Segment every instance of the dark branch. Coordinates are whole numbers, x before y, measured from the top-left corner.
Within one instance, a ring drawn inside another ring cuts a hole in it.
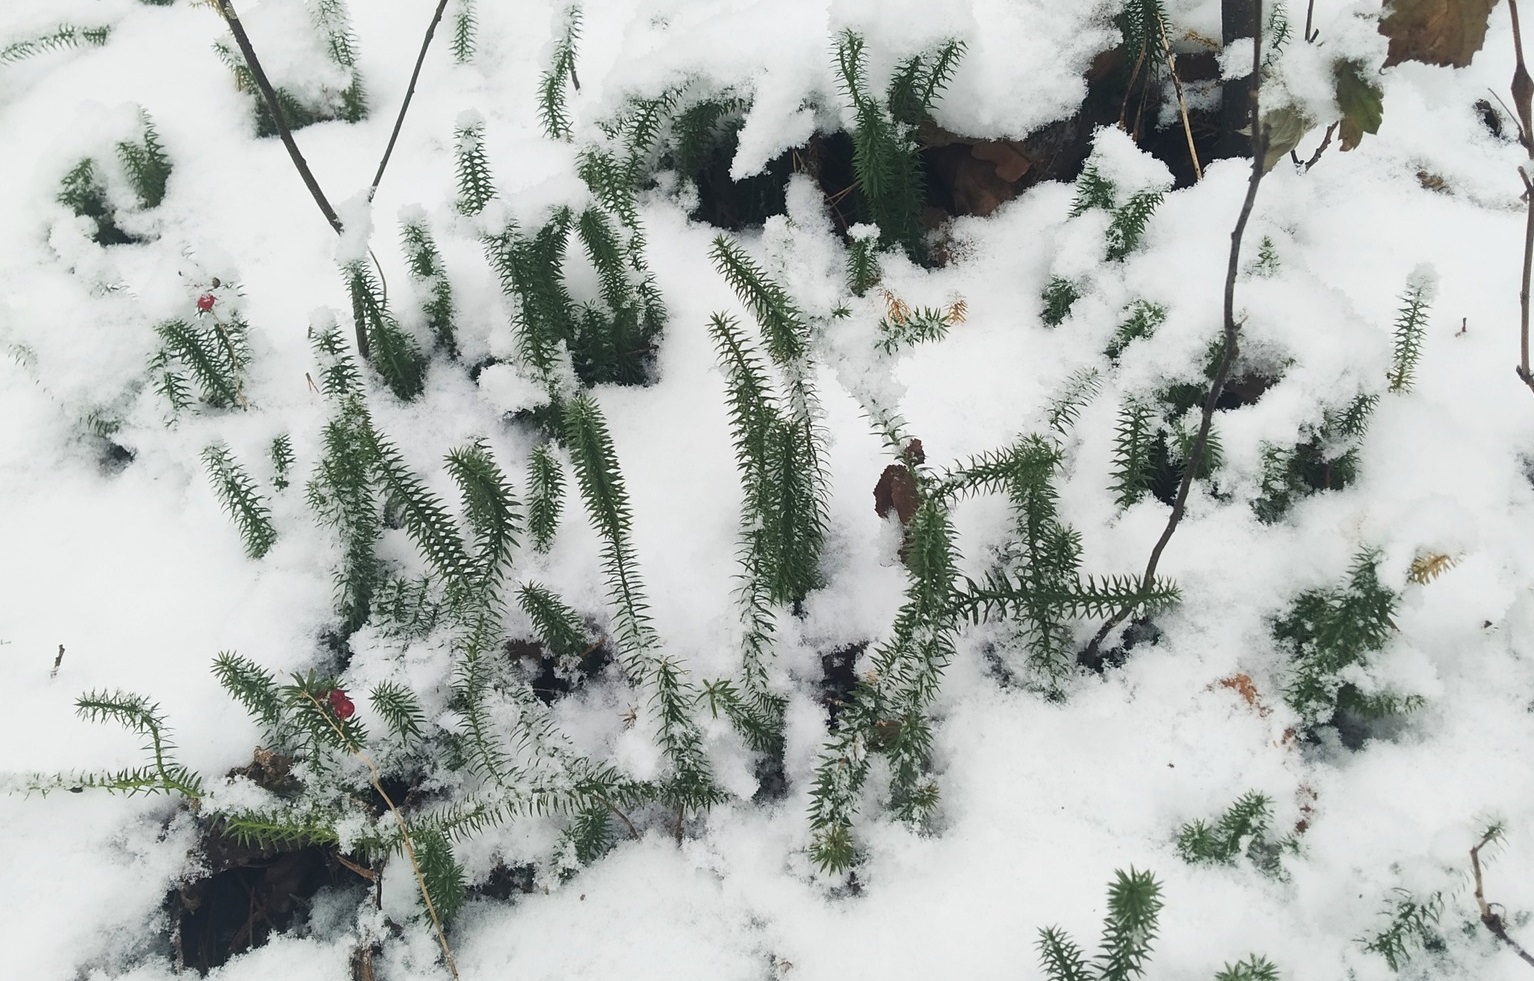
[[[385,150],[369,189],[368,200],[371,202],[380,184],[396,143],[409,107],[428,51],[434,36],[435,31],[443,16],[448,0],[439,0],[433,17],[427,28],[406,92]]]
[[[344,225],[322,190],[298,147],[285,118],[279,101],[248,36],[234,9],[230,0],[212,0],[215,8],[229,26],[273,120],[274,126],[303,182],[332,229],[339,235],[344,233]],[[368,359],[369,351],[365,322],[361,317],[355,317],[354,327],[359,355],[364,359]],[[378,267],[381,282],[382,269]],[[373,263],[378,266],[376,256]]]
[[[244,28],[229,0],[213,0],[216,9],[229,26],[262,96],[272,116],[275,128],[288,153],[305,184],[327,221],[338,234],[343,231],[342,222],[324,194],[297,145],[283,114],[279,101]]]
[[[1259,109],[1259,86],[1255,80],[1251,92],[1252,171],[1242,208],[1232,233],[1223,304],[1224,347],[1221,360],[1203,405],[1198,432],[1184,465],[1184,473],[1165,528],[1152,550],[1141,580],[1141,591],[1148,590],[1154,579],[1162,553],[1182,520],[1192,484],[1201,469],[1218,400],[1223,392],[1238,353],[1239,325],[1235,320],[1234,299],[1242,240],[1265,169],[1267,146]],[[1130,615],[1135,606],[1124,605],[1104,623],[1078,658],[1078,663],[1094,671],[1101,669],[1104,660],[1100,648],[1107,636]],[[1258,2],[1256,21],[1258,28],[1253,37],[1253,78],[1260,79],[1262,50],[1261,6]]]

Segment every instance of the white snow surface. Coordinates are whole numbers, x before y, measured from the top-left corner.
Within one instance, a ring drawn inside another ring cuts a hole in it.
[[[939,466],[1043,430],[1046,402],[1076,368],[1095,363],[1130,299],[1162,303],[1167,323],[1127,350],[1070,438],[1061,513],[1082,534],[1086,572],[1138,573],[1168,514],[1153,498],[1118,513],[1108,490],[1113,431],[1121,399],[1192,379],[1219,327],[1230,232],[1248,182],[1245,160],[1213,162],[1198,186],[1168,193],[1137,252],[1112,269],[1091,257],[1102,228],[1067,219],[1071,188],[1041,184],[988,218],[953,222],[949,265],[929,271],[886,256],[883,285],[917,307],[967,301],[966,323],[887,362],[869,354],[883,299],[847,300],[841,245],[813,183],[795,178],[788,215],[737,237],[813,317],[850,305],[815,341],[832,488],[824,587],[782,623],[774,680],[789,696],[784,800],[757,805],[750,758],[727,727],[704,717],[707,754],[732,800],[691,821],[679,845],[661,819],[566,881],[549,869],[560,820],[520,820],[454,845],[472,883],[499,864],[542,863],[533,894],[469,903],[450,934],[464,979],[1035,979],[1037,929],[1057,924],[1094,952],[1114,869],[1153,869],[1165,901],[1148,977],[1207,980],[1224,964],[1259,952],[1290,978],[1387,979],[1393,972],[1355,939],[1380,929],[1393,891],[1443,892],[1445,951],[1415,957],[1408,976],[1496,981],[1528,970],[1478,924],[1468,851],[1488,822],[1504,822],[1506,841],[1488,853],[1486,888],[1515,935],[1534,942],[1534,397],[1516,376],[1523,151],[1482,128],[1472,104],[1512,77],[1511,32],[1499,8],[1484,50],[1466,70],[1404,65],[1383,73],[1384,125],[1351,154],[1332,147],[1306,175],[1282,163],[1263,182],[1247,235],[1236,298],[1247,359],[1283,375],[1256,405],[1218,416],[1226,459],[1216,496],[1200,483],[1160,566],[1184,597],[1120,669],[1075,679],[1059,704],[998,680],[985,655],[988,627],[966,633],[934,707],[940,809],[921,831],[884,817],[871,794],[856,826],[866,854],[856,894],[811,868],[806,807],[827,720],[819,702],[820,652],[886,635],[907,579],[869,495],[888,459],[857,399],[893,404]],[[260,734],[209,673],[214,654],[235,649],[281,677],[329,665],[318,638],[332,623],[333,544],[316,530],[302,497],[328,408],[311,386],[310,322],[351,321],[334,238],[276,140],[256,140],[248,102],[210,49],[223,27],[205,4],[23,0],[0,5],[0,44],[66,23],[114,26],[108,45],[50,52],[0,66],[0,579],[0,775],[96,771],[140,764],[134,738],[75,717],[80,692],[124,688],[157,701],[174,731],[180,760],[213,782],[249,761]],[[949,131],[1014,139],[1076,111],[1092,58],[1115,41],[1108,1],[606,0],[585,5],[572,110],[578,145],[634,97],[684,81],[752,95],[733,176],[848,120],[833,69],[835,35],[849,26],[867,35],[871,77],[951,36],[969,46],[934,115]],[[714,233],[660,192],[641,202],[649,259],[669,312],[653,387],[599,389],[633,507],[635,542],[658,636],[697,679],[736,672],[739,484],[708,321],[717,310],[750,320],[706,256]],[[582,201],[572,147],[542,136],[535,96],[564,3],[478,4],[479,56],[454,65],[441,29],[372,209],[353,198],[341,257],[379,256],[398,311],[413,309],[398,235],[366,216],[425,215],[454,283],[463,363],[515,354],[515,336],[473,223],[454,212],[453,128],[479,117],[507,216]],[[164,898],[201,869],[196,820],[174,800],[66,793],[0,795],[0,973],[12,978],[173,978]],[[1359,750],[1294,744],[1282,692],[1287,668],[1267,626],[1301,590],[1335,585],[1360,547],[1382,550],[1381,578],[1403,596],[1374,677],[1427,706]],[[1414,391],[1381,396],[1352,487],[1307,498],[1273,526],[1253,517],[1262,441],[1285,442],[1363,385],[1381,389],[1401,293],[1428,274],[1437,284]],[[519,483],[531,443],[501,416],[536,400],[537,388],[509,365],[479,375],[439,357],[415,404],[373,391],[374,418],[426,482],[452,500],[440,458],[479,435]],[[402,861],[388,866],[382,914],[322,891],[306,925],[213,971],[220,981],[346,977],[355,937],[386,915],[406,927],[379,955],[378,978],[446,978]],[[350,4],[372,113],[362,124],[320,123],[296,135],[319,181],[340,205],[377,167],[433,4],[359,1]],[[191,317],[205,292],[252,324],[251,412],[190,413],[170,427],[145,369],[159,321]],[[88,154],[120,185],[114,151],[142,105],[175,164],[163,205],[135,218],[147,244],[99,247],[55,197],[61,175]],[[1307,823],[1287,881],[1180,861],[1173,835],[1253,789],[1272,797],[1279,831]],[[270,496],[279,541],[259,563],[247,559],[198,457],[220,439],[265,482],[265,447],[290,432],[298,460],[291,489]],[[413,687],[433,724],[451,726],[448,651],[362,631],[345,682],[357,698],[381,679]],[[509,587],[536,578],[591,615],[607,610],[598,540],[573,489],[551,554],[520,550]],[[625,727],[628,690],[611,684],[554,710],[573,745],[643,777],[663,764],[645,721]],[[297,0],[241,3],[256,45],[286,79],[329,80]],[[977,575],[1010,521],[1004,503],[982,498],[955,512],[966,574]],[[1355,3],[1317,2],[1321,39],[1378,58]],[[1044,328],[1039,292],[1058,270],[1096,275],[1065,325]],[[1295,32],[1289,98],[1323,112],[1325,59]],[[1164,168],[1110,134],[1113,172],[1142,187],[1164,184]],[[84,419],[111,413],[134,461],[106,469]],[[1218,33],[1218,3],[1168,2],[1172,22]],[[1435,551],[1459,561],[1430,585],[1405,583],[1412,557]],[[1264,236],[1280,261],[1269,279],[1251,269]],[[1264,710],[1221,682],[1248,674]],[[408,558],[398,531],[381,547]]]

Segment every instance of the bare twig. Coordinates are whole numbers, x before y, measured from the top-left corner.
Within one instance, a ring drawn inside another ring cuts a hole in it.
[[[1493,935],[1511,947],[1525,963],[1534,966],[1534,957],[1509,935],[1502,917],[1492,910],[1484,895],[1482,870],[1479,857],[1480,850],[1496,837],[1496,830],[1487,832],[1479,843],[1470,850],[1474,881],[1474,897],[1478,905],[1481,921]]]
[[[65,646],[61,643],[58,647],[57,655],[50,672],[50,681],[56,678],[65,654]]]
[[[1306,20],[1304,30],[1304,38],[1307,43],[1314,43],[1319,35],[1319,31],[1313,31],[1312,27],[1314,11],[1314,4],[1315,0],[1309,0],[1307,7]]]
[[[1194,141],[1189,114],[1180,77],[1176,68],[1175,59],[1168,38],[1164,21],[1158,14],[1157,25],[1167,66],[1173,83],[1183,127],[1196,181],[1201,181],[1203,174]]]
[[[1130,73],[1118,123],[1119,128],[1127,132],[1129,128],[1127,124],[1129,104],[1133,94],[1135,84],[1139,77],[1146,60],[1148,52],[1148,45],[1143,45]]]
[[[1520,166],[1518,172],[1525,186],[1526,218],[1524,253],[1521,275],[1520,300],[1520,363],[1515,369],[1518,377],[1534,391],[1534,377],[1530,371],[1530,290],[1531,274],[1534,270],[1534,186],[1524,168]]]
[[[442,922],[437,911],[419,863],[407,822],[382,784],[381,774],[375,762],[354,743],[331,715],[331,710],[312,693],[305,691],[306,695],[324,720],[340,738],[348,750],[369,769],[371,784],[394,817],[400,829],[405,854],[412,867],[425,906],[431,920],[448,969],[455,980],[460,977],[454,956],[447,940]]]
[[[434,36],[435,31],[444,13],[448,0],[439,0],[432,19],[428,26],[403,100],[385,150],[368,191],[368,200],[371,202],[381,181],[400,132],[420,75],[425,58]]]
[[[1319,160],[1331,143],[1339,124],[1335,122],[1327,127],[1322,142],[1308,160],[1301,163],[1295,151],[1291,150],[1290,155],[1292,160],[1302,173],[1307,173]]]
[[[238,17],[230,0],[210,0],[211,5],[225,20],[235,38],[273,120],[274,127],[306,187],[329,224],[338,235],[344,234],[344,225],[325,195],[297,144],[287,123],[274,89],[266,75],[247,33]],[[364,320],[360,317],[354,317],[354,326],[358,351],[361,358],[368,358],[369,348]],[[382,282],[383,270],[374,256],[373,261]],[[396,127],[403,121],[403,109]]]
[[[626,813],[610,801],[604,801],[611,812],[618,817],[628,830],[633,840],[640,840],[641,836],[633,822]]]
[[[1531,113],[1534,109],[1534,79],[1530,76],[1525,63],[1516,0],[1508,0],[1514,40],[1515,66],[1514,76],[1510,87],[1518,117],[1520,141],[1526,150],[1534,154],[1534,124],[1531,120]]]
[[[1223,304],[1223,349],[1221,359],[1203,406],[1198,433],[1184,463],[1184,473],[1164,530],[1152,550],[1140,582],[1142,591],[1150,589],[1162,554],[1183,517],[1193,481],[1202,465],[1216,408],[1238,354],[1239,326],[1235,319],[1234,296],[1242,240],[1264,172],[1266,137],[1261,125],[1258,101],[1261,88],[1255,82],[1252,89],[1252,135],[1251,139],[1252,169],[1243,205],[1232,233]],[[1078,658],[1078,663],[1093,670],[1101,669],[1103,659],[1100,648],[1107,635],[1130,615],[1136,604],[1130,603],[1122,607],[1103,624]],[[1257,29],[1253,38],[1253,76],[1259,78],[1261,62],[1261,2],[1257,6]]]
[[[1524,198],[1527,211],[1524,256],[1521,277],[1520,300],[1520,362],[1515,370],[1519,378],[1534,392],[1534,379],[1530,367],[1530,288],[1531,272],[1534,268],[1534,184],[1523,167],[1519,167],[1518,171],[1525,188]],[[1516,111],[1520,142],[1528,153],[1534,154],[1534,124],[1531,120],[1531,114],[1534,110],[1534,79],[1529,74],[1525,62],[1516,0],[1508,0],[1514,40],[1515,70],[1510,89]]]
[[[329,224],[339,235],[343,230],[342,222],[320,187],[295,141],[284,116],[276,95],[245,30],[230,0],[212,0],[214,8],[224,19],[230,28],[271,115],[277,132],[306,187]]]

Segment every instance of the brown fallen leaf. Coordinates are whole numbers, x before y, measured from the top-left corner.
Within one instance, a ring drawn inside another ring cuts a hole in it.
[[[1490,13],[1497,0],[1386,0],[1384,6],[1390,11],[1380,22],[1379,31],[1390,39],[1385,67],[1407,61],[1416,61],[1434,65],[1466,67],[1484,44]]]
[[[1218,681],[1220,686],[1233,690],[1252,708],[1258,711],[1260,715],[1267,715],[1267,710],[1262,704],[1256,688],[1250,676],[1244,673],[1239,673]]]
[[[874,490],[875,510],[879,517],[884,518],[894,512],[903,527],[909,524],[915,514],[919,504],[919,497],[915,479],[904,464],[890,464],[884,470]]]

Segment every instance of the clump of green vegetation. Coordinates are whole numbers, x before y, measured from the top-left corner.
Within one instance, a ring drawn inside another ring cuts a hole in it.
[[[357,39],[352,27],[346,0],[308,0],[311,27],[330,61],[347,76],[348,82],[342,89],[329,85],[318,85],[316,93],[305,97],[279,85],[274,90],[285,126],[292,131],[320,122],[334,120],[355,123],[367,118],[369,106],[358,63]],[[214,51],[232,72],[238,90],[252,95],[257,136],[263,138],[277,136],[278,128],[270,108],[262,97],[255,76],[236,47],[225,39],[214,43]]]
[[[1395,628],[1392,618],[1399,596],[1379,581],[1379,552],[1364,549],[1355,556],[1345,582],[1331,588],[1306,590],[1294,599],[1287,611],[1272,622],[1273,637],[1290,658],[1290,674],[1284,696],[1308,730],[1341,721],[1377,719],[1413,711],[1424,703],[1420,696],[1398,694],[1364,682],[1372,657],[1384,648]]]
[[[93,158],[82,158],[61,180],[56,200],[76,215],[90,220],[93,226],[91,238],[101,245],[128,244],[142,240],[121,228],[125,217],[158,207],[164,200],[173,165],[147,112],[139,110],[139,137],[118,142],[115,148],[122,175]]]
[[[837,41],[837,66],[843,90],[856,115],[853,164],[861,197],[880,232],[881,245],[901,247],[914,262],[929,258],[920,221],[924,198],[924,181],[917,130],[956,70],[965,48],[962,41],[949,40],[930,53],[914,55],[898,63],[882,100],[869,91],[863,36],[849,29],[842,32]]]
[[[1266,795],[1253,791],[1241,796],[1213,825],[1198,818],[1182,826],[1176,837],[1177,850],[1184,861],[1194,864],[1234,865],[1240,857],[1246,857],[1264,874],[1274,878],[1284,878],[1282,859],[1284,854],[1297,852],[1299,840],[1293,833],[1273,841],[1269,834],[1271,819],[1271,801]]]

